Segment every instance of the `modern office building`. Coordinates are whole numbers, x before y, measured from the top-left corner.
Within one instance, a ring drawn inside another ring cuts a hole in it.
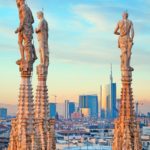
[[[7,117],[7,108],[0,108],[0,119],[6,119]]]
[[[98,116],[98,96],[96,95],[80,95],[79,98],[79,107],[80,109],[85,108],[89,108],[90,113],[90,117],[94,118],[92,117],[97,118]]]
[[[116,83],[113,82],[112,72],[112,68],[111,70],[110,80],[110,84],[103,86],[101,86],[100,91],[100,110],[101,118],[104,119],[113,119],[117,117],[117,113],[118,111],[116,107]]]
[[[73,102],[69,102],[69,118],[71,118],[71,114],[75,112],[75,103]]]
[[[58,114],[58,116],[62,118],[62,117],[65,118],[65,103],[57,103],[56,111]]]
[[[49,103],[49,116],[50,118],[55,119],[56,115],[56,103]]]
[[[65,119],[67,119],[71,118],[71,114],[75,112],[75,103],[73,102],[68,101],[70,100],[65,100]]]
[[[65,119],[69,119],[69,100],[65,100]]]

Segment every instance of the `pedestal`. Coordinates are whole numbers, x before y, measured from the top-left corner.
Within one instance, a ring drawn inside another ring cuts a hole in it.
[[[134,110],[133,94],[131,85],[132,79],[132,71],[134,70],[122,70],[122,84],[121,97],[120,110],[119,117],[115,122],[115,129],[114,134],[113,145],[112,146],[113,150],[142,150],[142,145],[140,141],[140,132],[138,123],[136,120]]]
[[[45,150],[55,150],[55,139],[54,122],[52,124],[49,120],[49,116],[48,101],[48,91],[46,83],[48,72],[48,67],[47,67],[43,65],[41,65],[37,66],[38,83],[36,92],[35,103],[35,115],[36,127],[35,125],[38,141],[38,149]]]
[[[19,99],[18,110],[16,118],[12,120],[12,127],[10,135],[10,140],[8,150],[34,150],[36,147],[36,140],[34,126],[34,110],[32,88],[31,81],[31,77],[33,68],[33,64],[32,63],[22,62],[21,63],[19,67],[21,74],[21,81],[19,95]]]

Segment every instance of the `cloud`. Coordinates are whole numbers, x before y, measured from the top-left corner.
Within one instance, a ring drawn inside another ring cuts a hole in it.
[[[80,4],[82,5],[78,5],[73,8],[73,12],[80,17],[86,21],[89,25],[90,28],[92,24],[92,28],[95,28],[100,31],[108,31],[106,30],[110,29],[110,23],[103,14],[99,11],[98,12],[99,7],[94,5],[90,5]]]
[[[0,7],[5,7],[9,8],[7,7],[11,8],[9,7],[14,8],[14,4],[16,4],[15,1],[16,0],[0,0]]]

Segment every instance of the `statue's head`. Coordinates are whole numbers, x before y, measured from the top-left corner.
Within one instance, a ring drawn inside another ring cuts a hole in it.
[[[124,11],[122,15],[123,19],[128,19],[128,12],[126,11],[125,12]]]
[[[38,19],[42,19],[44,17],[44,13],[42,11],[38,11],[40,12],[37,12],[37,17]]]
[[[25,4],[25,0],[16,0],[17,6],[20,7],[21,5]]]

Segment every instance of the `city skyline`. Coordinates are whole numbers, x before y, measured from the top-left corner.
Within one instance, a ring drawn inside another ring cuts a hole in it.
[[[114,80],[117,84],[118,89],[120,89],[120,58],[119,60],[120,51],[117,47],[117,38],[112,34],[116,25],[116,21],[121,18],[122,12],[127,9],[130,15],[129,16],[133,21],[136,32],[135,44],[133,48],[133,52],[132,59],[133,57],[132,65],[135,69],[133,86],[134,90],[134,100],[143,100],[143,103],[150,105],[150,95],[149,91],[150,87],[149,70],[149,61],[150,51],[148,47],[148,34],[150,30],[148,23],[150,16],[148,11],[150,4],[148,1],[143,2],[142,0],[121,2],[118,0],[112,3],[112,0],[106,2],[103,0],[99,2],[98,0],[86,1],[71,1],[66,0],[61,2],[53,1],[45,3],[41,0],[37,0],[35,4],[31,0],[27,0],[29,6],[33,8],[34,17],[35,19],[35,27],[37,23],[36,12],[43,8],[45,13],[45,17],[48,21],[50,26],[50,38],[49,42],[50,48],[50,66],[48,79],[49,95],[51,101],[53,99],[52,95],[56,93],[58,102],[62,102],[66,99],[71,99],[77,102],[78,100],[78,96],[82,94],[94,93],[99,95],[100,85],[108,83],[109,69],[109,64],[113,63],[113,72]],[[0,15],[1,19],[0,24],[0,33],[4,36],[0,38],[0,49],[1,53],[0,57],[1,79],[1,86],[0,103],[16,104],[18,100],[18,86],[19,80],[18,69],[15,62],[20,56],[17,41],[17,37],[14,32],[19,23],[15,1],[10,0],[4,1],[0,0]],[[34,68],[33,82],[34,94],[37,81],[36,72]],[[36,49],[38,48],[36,36],[34,34],[34,38]],[[120,94],[120,90],[117,90],[117,97],[119,98]],[[129,6],[134,4],[136,6],[134,9]]]

